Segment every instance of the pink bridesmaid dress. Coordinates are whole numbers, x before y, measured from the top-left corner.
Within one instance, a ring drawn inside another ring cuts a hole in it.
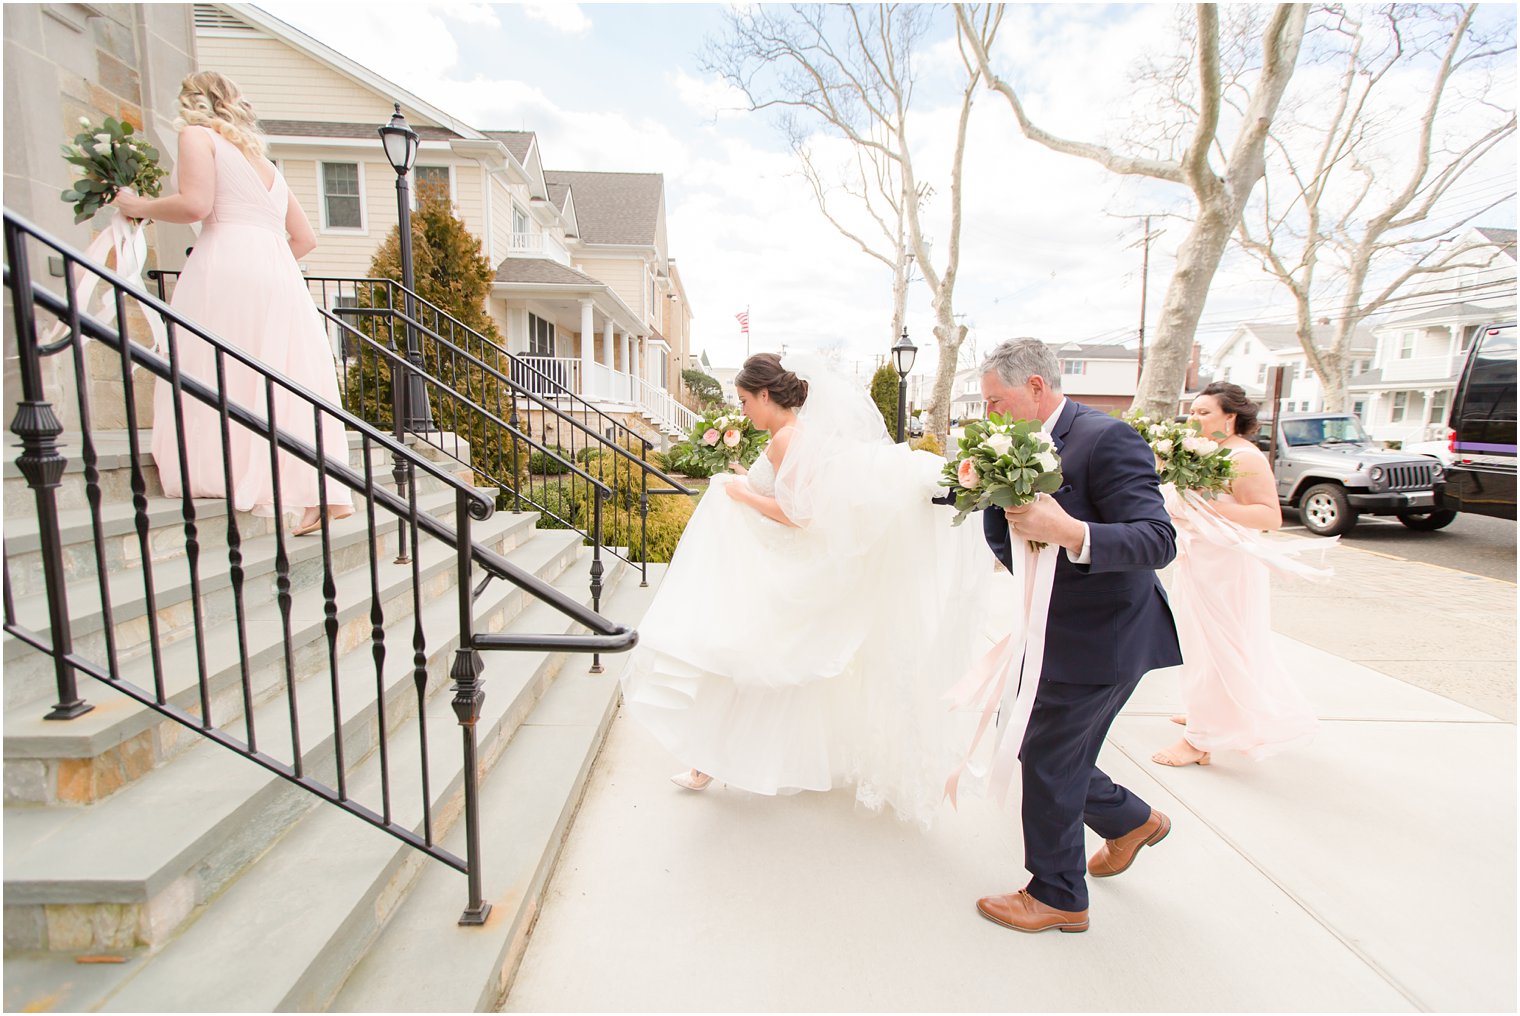
[[[1195,748],[1209,752],[1237,751],[1258,760],[1311,737],[1319,726],[1314,711],[1279,658],[1272,639],[1269,568],[1261,558],[1237,546],[1224,545],[1186,531],[1191,525],[1185,518],[1177,523],[1181,535],[1171,594],[1184,662],[1180,670],[1180,688],[1187,720],[1185,737]],[[1232,500],[1227,493],[1217,499]]]
[[[171,306],[182,316],[329,403],[341,406],[334,355],[319,315],[286,239],[287,184],[278,172],[268,187],[240,149],[209,128],[187,127],[208,132],[213,140],[215,167],[214,203],[172,295]],[[227,498],[219,410],[187,395],[181,399],[190,497]],[[267,516],[275,514],[274,478],[269,441],[229,419],[232,503],[236,510]],[[176,437],[174,400],[171,384],[160,378],[155,386],[152,451],[166,495],[179,498],[184,492]],[[279,506],[284,514],[319,506],[318,472],[283,450],[278,456]],[[276,384],[274,388],[274,418],[277,428],[316,448],[316,421],[311,403]],[[263,377],[225,356],[227,400],[267,419],[268,408]],[[216,389],[217,373],[214,346],[181,328],[174,331],[181,371]],[[323,454],[333,461],[348,462],[347,434],[340,421],[322,413]],[[339,515],[353,504],[350,490],[332,478],[327,480],[327,505]]]

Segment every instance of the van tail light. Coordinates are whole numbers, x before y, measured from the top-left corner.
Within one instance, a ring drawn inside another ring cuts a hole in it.
[[[1448,450],[1454,454],[1457,450],[1456,445],[1456,431],[1454,429],[1449,430],[1448,441]]]

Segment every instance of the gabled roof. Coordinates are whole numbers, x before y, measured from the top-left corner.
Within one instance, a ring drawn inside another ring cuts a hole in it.
[[[546,285],[565,285],[605,287],[604,283],[586,274],[548,259],[526,258],[506,258],[498,267],[495,277],[495,282]]]
[[[417,96],[254,5],[241,3],[209,5],[232,15],[323,63],[389,101],[399,101],[404,110],[411,110],[454,132],[458,137],[479,140],[486,139],[482,133]]]
[[[1438,323],[1454,319],[1465,319],[1475,322],[1485,322],[1513,312],[1467,303],[1452,303],[1429,308],[1398,318],[1391,318],[1379,324],[1379,329],[1426,323]]]
[[[494,140],[501,142],[518,162],[525,165],[529,154],[536,142],[536,133],[528,131],[516,131],[486,130],[482,133]]]
[[[1284,324],[1248,323],[1239,326],[1215,355],[1216,359],[1225,355],[1233,348],[1242,334],[1248,333],[1268,349],[1274,352],[1293,352],[1301,350],[1295,326]],[[1358,324],[1351,345],[1351,350],[1371,352],[1376,349],[1376,340],[1371,330],[1364,324]]]
[[[558,183],[548,183],[548,198],[559,211],[564,212],[566,207],[566,202],[570,195],[570,188],[568,184]]]
[[[1481,235],[1487,240],[1496,244],[1512,261],[1516,259],[1517,233],[1516,229],[1511,229],[1488,227],[1475,227],[1475,231]]]
[[[259,120],[259,125],[267,136],[319,137],[372,140],[378,142],[377,124],[345,123],[267,119]],[[418,124],[411,127],[424,140],[437,140],[448,141],[461,136],[449,128]]]
[[[1108,360],[1138,360],[1138,351],[1115,344],[1089,344],[1067,343],[1059,345],[1047,343],[1060,359]]]
[[[664,195],[662,174],[564,171],[546,171],[544,175],[547,183],[565,185],[572,189],[580,237],[584,242],[602,244],[658,245],[659,239],[659,224]]]

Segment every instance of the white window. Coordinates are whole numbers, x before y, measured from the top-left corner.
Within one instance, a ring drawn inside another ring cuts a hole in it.
[[[449,166],[430,166],[418,165],[413,168],[413,181],[412,194],[414,207],[417,196],[425,186],[441,186],[452,205],[453,199],[452,174]]]
[[[1266,363],[1258,364],[1258,368],[1256,380],[1256,385],[1264,385],[1266,381],[1267,367]]]
[[[1403,332],[1400,338],[1399,359],[1409,359],[1413,357],[1418,333],[1413,331]]]
[[[512,229],[515,234],[526,234],[530,232],[529,219],[526,213],[519,206],[514,203],[513,206]]]
[[[363,173],[361,164],[349,162],[321,162],[322,199],[322,229],[326,231],[365,232],[365,212],[363,198]]]
[[[1360,419],[1365,420],[1366,412],[1366,404],[1365,400],[1358,400],[1353,403],[1352,413]]]
[[[1430,401],[1430,410],[1427,421],[1432,424],[1444,423],[1451,394],[1449,391],[1442,390],[1434,393]]]
[[[1061,361],[1061,371],[1063,375],[1085,375],[1086,371],[1086,361],[1078,359],[1076,360],[1065,360]]]
[[[1390,422],[1400,422],[1404,420],[1408,405],[1409,392],[1404,391],[1394,393]]]

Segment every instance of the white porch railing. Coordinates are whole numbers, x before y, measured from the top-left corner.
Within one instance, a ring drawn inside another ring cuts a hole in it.
[[[522,377],[512,379],[537,395],[549,393],[557,386],[565,388],[576,394],[584,396],[581,374],[581,361],[577,358],[522,356],[517,358],[527,369],[522,371]]]
[[[684,434],[689,433],[699,418],[696,413],[676,399],[672,393],[653,384],[645,379],[634,379],[638,390],[637,402],[654,417]]]
[[[661,423],[684,434],[689,432],[699,418],[697,414],[677,400],[673,394],[646,380],[615,370],[600,362],[585,365],[579,358],[520,356],[519,361],[526,367],[516,381],[533,391],[546,392],[558,384],[586,399],[639,406]]]
[[[544,236],[539,233],[525,233],[513,232],[510,237],[510,253],[525,255],[529,254],[534,255],[542,254],[544,247]]]

